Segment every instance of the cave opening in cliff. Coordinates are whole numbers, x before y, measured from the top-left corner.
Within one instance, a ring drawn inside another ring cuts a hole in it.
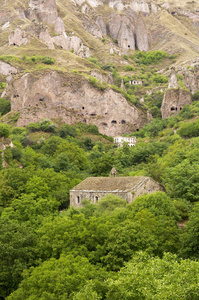
[[[117,121],[116,120],[112,120],[111,123],[113,124],[117,124]]]

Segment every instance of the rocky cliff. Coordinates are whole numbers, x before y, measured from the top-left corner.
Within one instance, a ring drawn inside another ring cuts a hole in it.
[[[7,86],[3,96],[11,97],[12,110],[21,112],[17,125],[26,125],[30,122],[39,120],[46,117],[55,118],[61,118],[66,122],[72,123],[79,120],[97,125],[102,133],[116,135],[138,129],[151,118],[148,110],[148,116],[135,107],[129,104],[121,94],[114,91],[107,84],[121,86],[128,94],[133,103],[147,111],[145,104],[138,99],[143,99],[148,90],[166,89],[161,83],[157,84],[149,81],[151,70],[157,69],[160,74],[168,75],[167,68],[174,64],[177,69],[187,67],[198,55],[199,45],[198,14],[195,3],[183,5],[179,11],[177,1],[169,2],[152,0],[134,0],[130,1],[118,0],[90,0],[86,2],[82,0],[23,0],[16,2],[7,0],[2,3],[0,14],[0,56],[3,61],[0,67],[1,86]],[[173,114],[180,110],[185,103],[190,103],[190,98],[181,91],[177,97],[175,91],[178,86],[177,77],[173,72],[170,78],[170,88],[174,89],[172,93],[168,90],[165,94],[162,110],[163,116]],[[165,51],[174,57],[170,61],[166,60],[150,66],[142,65],[134,56],[136,50],[148,52],[148,49]],[[185,86],[193,92],[199,89],[197,67],[193,70],[188,70],[184,76]],[[88,75],[95,77],[102,82],[106,82],[106,91],[101,91],[88,83]],[[36,62],[36,58],[41,57],[51,57],[55,64],[46,66],[40,61]],[[132,84],[133,78],[143,78],[143,85],[133,89]],[[78,85],[72,79],[75,75]]]
[[[20,112],[20,117],[18,120],[18,126],[25,126],[32,122],[37,122],[45,118],[52,119],[58,119],[70,124],[81,121],[88,124],[91,123],[97,125],[101,133],[113,136],[125,133],[139,129],[146,122],[148,122],[147,115],[128,103],[126,99],[121,94],[109,89],[102,91],[91,86],[88,81],[80,76],[72,76],[51,71],[44,74],[35,73],[31,74],[28,73],[17,79],[15,79],[7,90],[11,95],[11,105],[12,111]]]

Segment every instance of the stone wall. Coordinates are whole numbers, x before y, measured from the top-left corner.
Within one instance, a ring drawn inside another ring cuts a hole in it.
[[[93,191],[72,191],[74,190],[70,191],[70,206],[81,206],[83,200],[89,200],[93,203],[97,203],[103,197],[110,194],[116,195],[124,199],[129,203],[133,202],[132,201],[132,193],[130,192],[111,192]]]

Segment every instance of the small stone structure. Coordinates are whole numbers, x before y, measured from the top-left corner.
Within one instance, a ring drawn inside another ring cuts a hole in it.
[[[140,79],[136,80],[130,80],[129,83],[131,85],[142,85],[142,80],[138,80]]]
[[[117,173],[117,171],[114,167],[112,168],[110,173],[112,177],[116,177]]]
[[[117,143],[118,147],[119,148],[123,146],[123,142],[129,143],[128,144],[130,147],[135,146],[136,142],[136,137],[125,137],[117,136],[119,137],[114,137],[114,143]]]
[[[86,179],[76,186],[70,191],[70,206],[82,206],[82,200],[86,199],[91,201],[92,203],[96,203],[103,197],[109,194],[117,195],[124,199],[129,203],[130,203],[137,197],[145,193],[149,194],[153,192],[160,191],[164,191],[162,186],[158,183],[149,177],[139,176],[133,177],[90,177]]]

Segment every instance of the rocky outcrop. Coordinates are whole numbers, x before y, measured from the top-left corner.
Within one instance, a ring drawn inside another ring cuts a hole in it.
[[[9,37],[9,45],[19,46],[24,45],[26,45],[30,39],[30,37],[26,32],[21,30],[20,28],[16,28],[15,31],[12,31]]]
[[[34,19],[37,18],[39,22],[40,21],[44,22],[48,24],[55,24],[56,20],[58,16],[56,4],[56,0],[30,0],[29,3],[29,7],[31,8],[27,11],[26,15],[31,19]]]
[[[90,56],[90,52],[89,48],[83,45],[82,40],[78,37],[77,36],[67,37],[67,36],[63,34],[61,35],[52,37],[52,40],[54,44],[66,50],[72,51],[77,55],[84,58],[88,58]]]
[[[191,93],[188,91],[179,88],[177,89],[169,89],[165,92],[161,108],[162,118],[166,118],[177,115],[182,109],[183,108],[185,104],[191,104],[192,102],[191,97]]]
[[[16,68],[11,66],[8,64],[4,62],[0,61],[0,75],[7,76],[13,74],[17,74],[17,70]]]
[[[185,70],[183,74],[183,80],[186,87],[187,88],[193,93],[195,93],[198,89],[199,91],[199,65],[195,65],[193,70],[191,69]]]
[[[102,33],[102,35],[106,35],[107,34],[106,25],[104,20],[102,16],[97,16],[96,21],[96,23],[100,29]]]
[[[43,75],[35,74],[25,74],[20,78],[12,82],[11,89],[11,109],[16,112],[20,112],[20,117],[18,120],[18,126],[22,126],[27,125],[31,122],[37,122],[44,118],[54,119],[60,119],[69,124],[81,121],[88,124],[91,123],[97,125],[101,133],[113,136],[129,132],[140,128],[143,124],[147,122],[147,116],[136,108],[130,105],[124,97],[119,93],[117,93],[110,89],[103,91],[98,90],[90,85],[87,80],[82,80],[82,76],[72,77],[76,75],[66,75],[51,71]]]
[[[65,26],[63,20],[59,17],[58,17],[55,22],[55,26],[54,30],[56,34],[61,34],[65,33]]]
[[[83,25],[85,29],[96,37],[101,38],[102,38],[102,34],[103,35],[101,30],[99,26],[92,20],[86,16],[85,15],[82,21]]]
[[[175,68],[171,68],[171,72],[169,80],[168,88],[174,88],[174,89],[179,87],[178,80],[177,82],[177,77],[175,72]]]
[[[52,39],[49,33],[47,27],[46,30],[42,31],[44,30],[41,31],[39,35],[39,39],[47,45],[49,49],[55,49]]]
[[[136,23],[135,28],[135,38],[136,48],[141,51],[148,51],[149,49],[149,44],[147,30],[143,19],[140,14],[139,16]]]
[[[118,41],[118,45],[124,50],[130,49],[135,50],[134,28],[133,24],[130,21],[128,17],[119,15],[112,14],[110,21],[108,24],[108,32],[112,38]]]

